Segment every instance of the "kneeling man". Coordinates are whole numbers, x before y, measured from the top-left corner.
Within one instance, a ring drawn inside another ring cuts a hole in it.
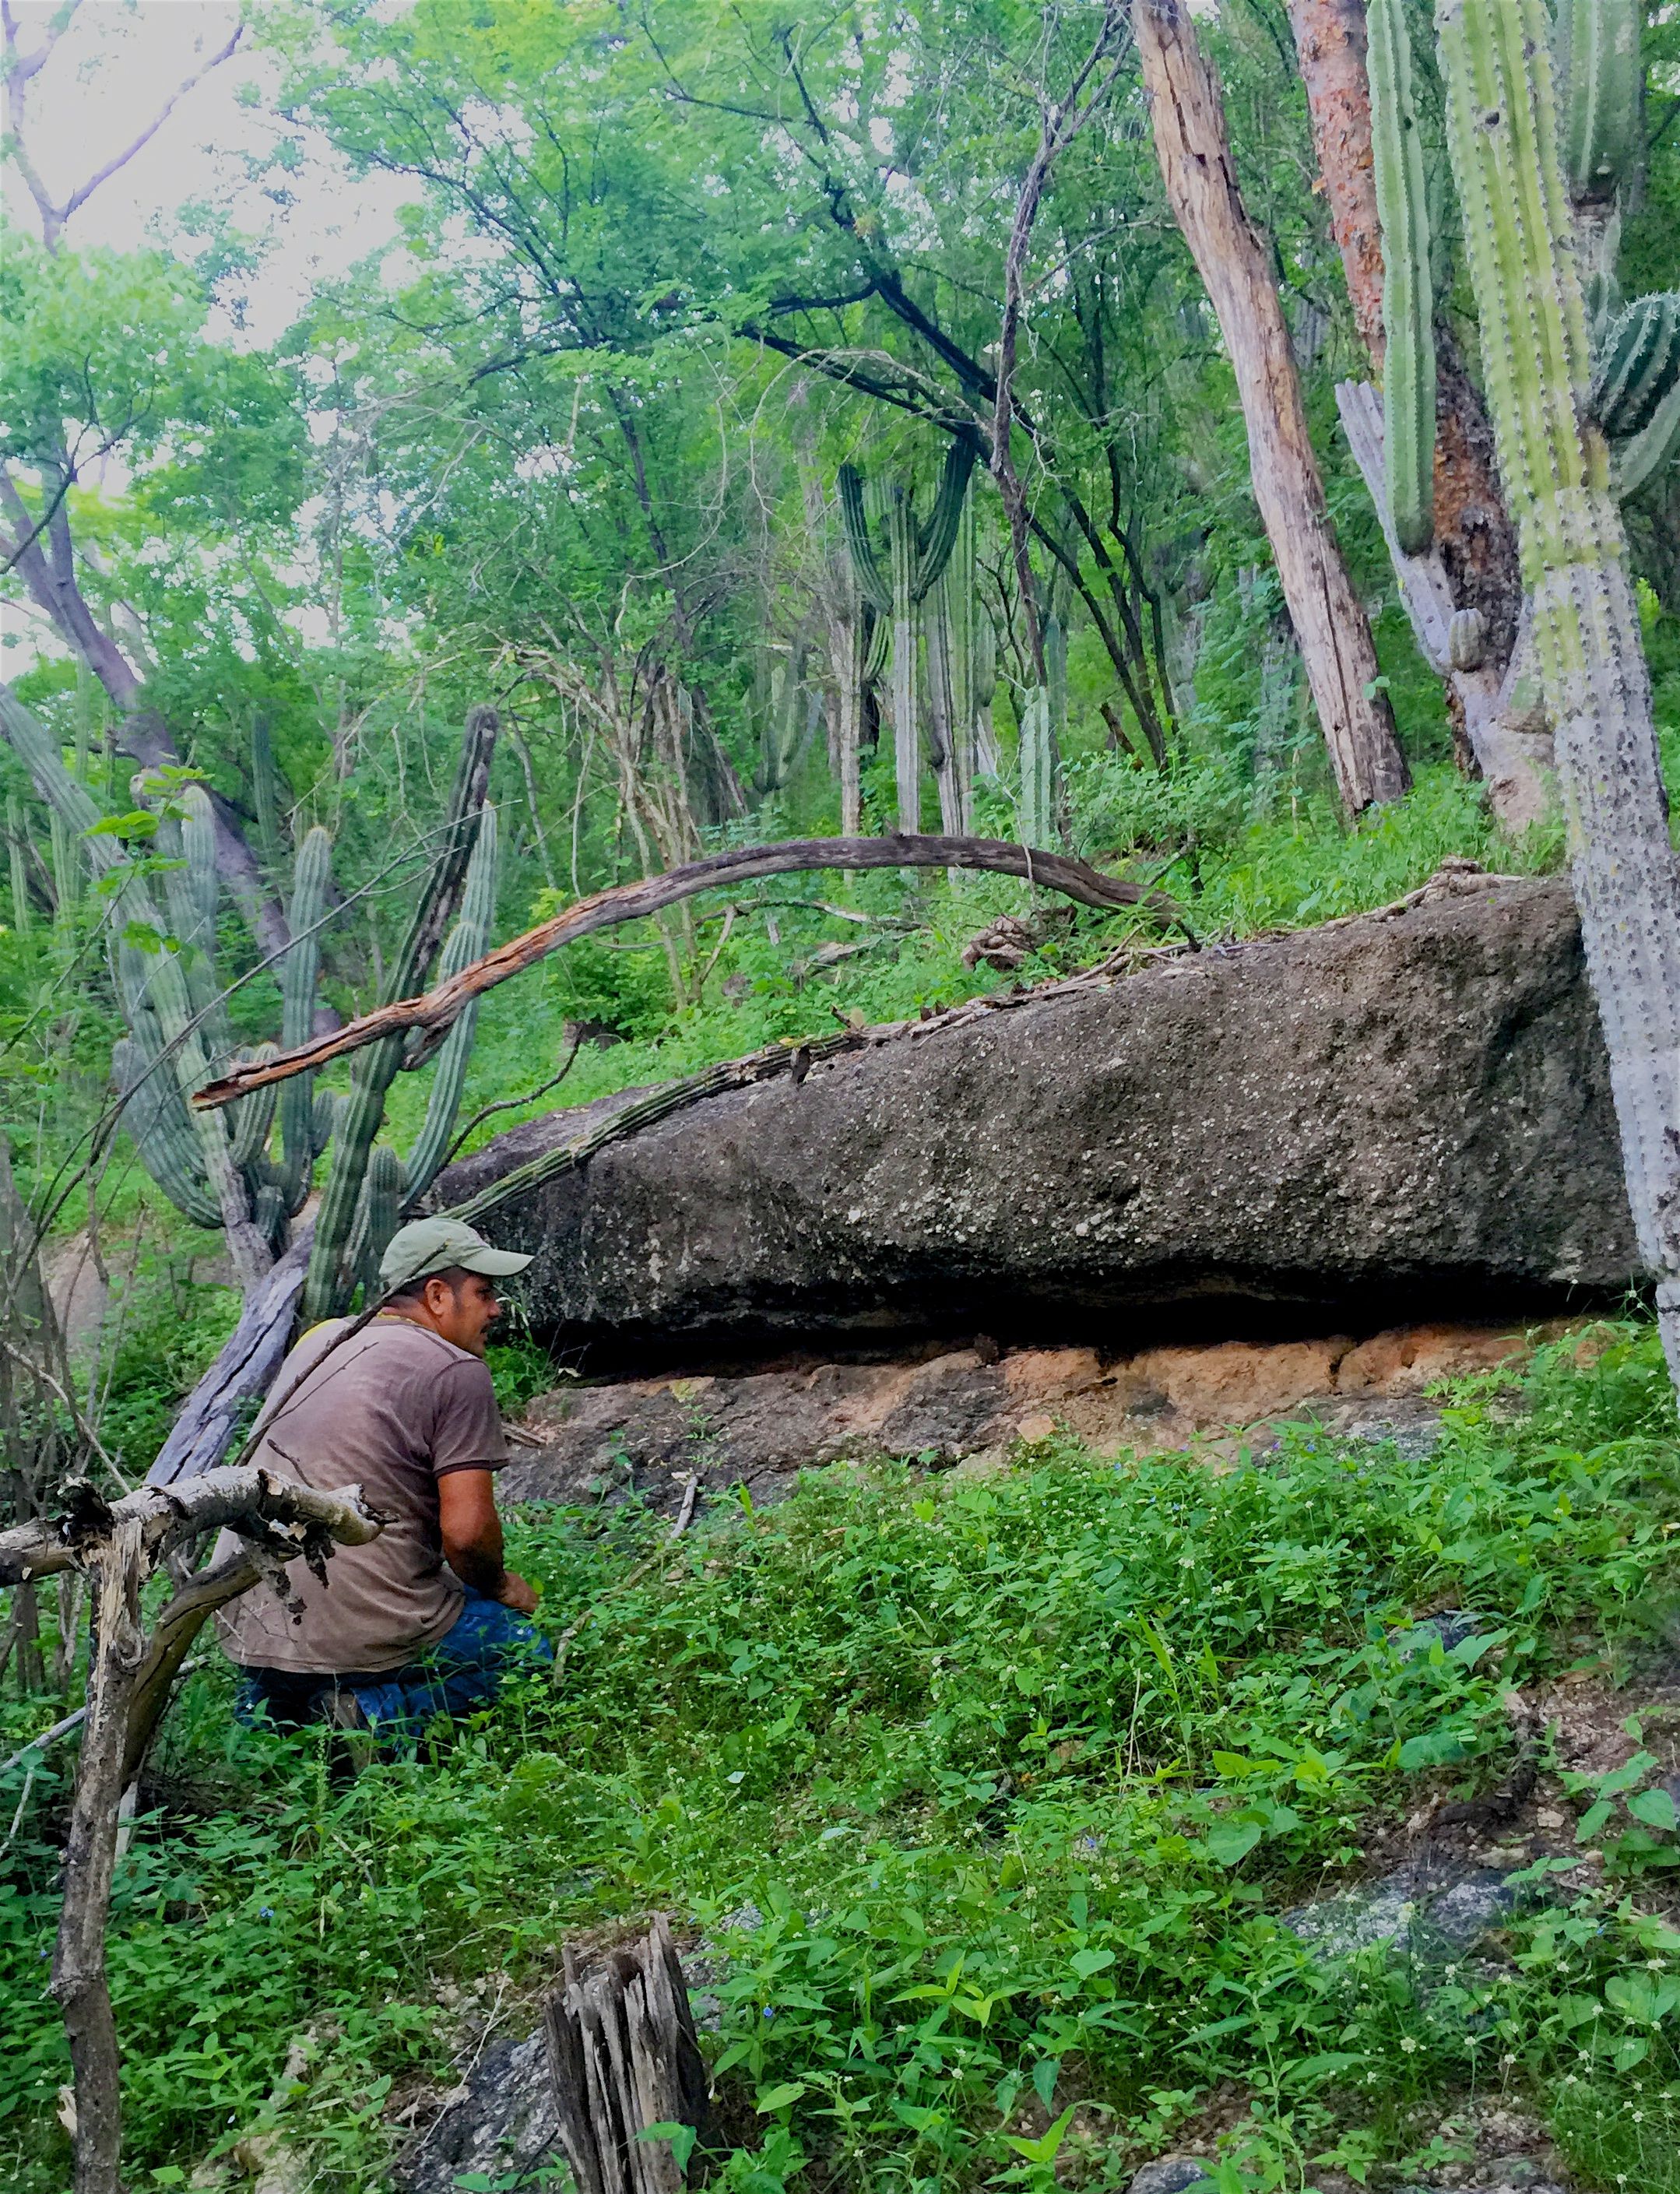
[[[530,1585],[506,1569],[492,1474],[507,1459],[507,1445],[485,1353],[489,1329],[502,1312],[493,1283],[524,1270],[529,1257],[494,1249],[470,1226],[443,1217],[409,1223],[394,1236],[381,1264],[381,1308],[358,1334],[334,1346],[347,1321],[334,1320],[312,1329],[292,1351],[280,1370],[253,1462],[323,1490],[358,1482],[368,1503],[388,1520],[376,1541],[335,1551],[324,1587],[296,1562],[287,1575],[303,1611],[300,1623],[261,1584],[217,1617],[223,1647],[244,1672],[239,1709],[248,1718],[259,1705],[282,1727],[320,1719],[407,1737],[438,1713],[467,1711],[490,1700],[509,1668],[552,1658],[552,1649],[527,1620],[537,1604]]]

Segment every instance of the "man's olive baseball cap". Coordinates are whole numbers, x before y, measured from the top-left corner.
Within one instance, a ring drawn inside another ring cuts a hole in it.
[[[444,1215],[420,1219],[402,1226],[393,1238],[380,1262],[380,1281],[385,1293],[454,1267],[492,1278],[509,1278],[524,1271],[532,1261],[529,1255],[496,1249],[470,1226]]]

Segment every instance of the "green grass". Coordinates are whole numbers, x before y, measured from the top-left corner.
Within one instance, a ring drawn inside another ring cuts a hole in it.
[[[267,2126],[305,2146],[325,2189],[376,2186],[389,2149],[380,2119],[393,2086],[443,2069],[441,1992],[488,1974],[535,1989],[570,1931],[664,1908],[703,1929],[742,1910],[713,2053],[741,2139],[731,2184],[921,2189],[1115,2183],[1224,2082],[1250,2107],[1229,2160],[1231,2190],[1310,2186],[1321,2169],[1399,2167],[1452,2098],[1499,2091],[1534,2101],[1585,2168],[1653,2194],[1680,2188],[1674,1933],[1665,1920],[1675,1839],[1614,1809],[1604,1893],[1513,1925],[1492,1957],[1427,1979],[1379,1956],[1326,1966],[1277,1923],[1282,1910],[1357,1873],[1373,1829],[1436,1789],[1481,1790],[1511,1764],[1506,1693],[1590,1656],[1645,1654],[1679,1583],[1673,1406],[1653,1333],[1626,1327],[1590,1369],[1554,1348],[1515,1395],[1491,1380],[1462,1391],[1430,1461],[1296,1432],[1278,1455],[1220,1473],[1167,1456],[1116,1466],[1052,1441],[989,1479],[831,1469],[771,1512],[725,1502],[640,1582],[629,1574],[667,1527],[633,1510],[526,1517],[515,1536],[553,1629],[611,1593],[611,1618],[584,1628],[558,1686],[532,1685],[423,1763],[378,1768],[335,1790],[313,1745],[238,1731],[219,1670],[192,1680],[163,1758],[171,1799],[141,1829],[120,1879],[111,1959],[127,2064],[132,2185],[177,2185],[198,2161]],[[0,2179],[37,2194],[62,2184],[65,2151],[50,2112],[66,2059],[44,1984],[60,1760],[26,1812],[0,1896]],[[1451,1604],[1481,1610],[1491,1631],[1457,1652],[1400,1653],[1390,1634],[1415,1612]],[[274,2093],[290,2045],[311,2034],[299,2092]]]

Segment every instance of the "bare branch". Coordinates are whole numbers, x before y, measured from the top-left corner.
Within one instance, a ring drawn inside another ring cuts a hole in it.
[[[158,1559],[167,1546],[223,1527],[290,1554],[306,1551],[306,1535],[323,1535],[341,1544],[365,1544],[378,1536],[382,1522],[364,1503],[357,1485],[324,1493],[255,1465],[209,1471],[172,1488],[144,1486],[109,1508],[90,1489],[84,1489],[70,1514],[56,1522],[37,1520],[0,1533],[0,1584],[13,1584],[79,1565],[85,1546],[104,1542],[134,1525],[141,1555]]]
[[[737,848],[582,899],[552,919],[514,938],[423,995],[385,1004],[338,1030],[267,1061],[247,1065],[196,1091],[192,1102],[199,1110],[222,1106],[258,1088],[283,1081],[399,1031],[448,1026],[470,1001],[535,964],[561,946],[598,930],[646,916],[702,892],[764,876],[798,871],[924,867],[965,868],[1016,876],[1091,906],[1109,910],[1144,905],[1167,921],[1178,922],[1178,909],[1166,895],[1102,873],[1081,860],[1006,841],[971,838],[889,834],[877,838],[811,840]]]
[[[150,141],[183,97],[230,58],[244,37],[246,26],[243,17],[224,44],[201,66],[183,79],[135,139],[81,185],[56,212],[55,226],[59,228],[104,184],[127,165]]]

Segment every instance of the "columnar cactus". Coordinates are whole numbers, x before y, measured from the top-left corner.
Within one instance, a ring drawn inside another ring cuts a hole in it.
[[[1383,313],[1385,341],[1383,374],[1386,488],[1396,537],[1407,555],[1422,554],[1433,538],[1433,462],[1436,438],[1436,376],[1429,211],[1423,150],[1413,96],[1411,51],[1404,0],[1372,0],[1368,11],[1375,183],[1384,257]]]
[[[291,942],[280,968],[283,1046],[290,1050],[304,1042],[312,1032],[318,992],[320,960],[319,924],[324,913],[330,876],[331,839],[327,830],[318,826],[307,834],[295,855],[288,919]],[[316,1097],[312,1076],[303,1073],[284,1083],[280,1100],[281,1159],[274,1180],[287,1216],[295,1215],[310,1190],[315,1163],[331,1135],[334,1101],[330,1096]]]
[[[948,835],[967,835],[972,824],[972,783],[976,770],[983,663],[983,641],[991,636],[979,600],[975,503],[972,490],[963,497],[952,555],[929,597],[927,640],[929,686],[936,704],[933,718],[943,732],[943,760],[937,768],[942,827]]]
[[[1643,154],[1642,112],[1643,82],[1641,49],[1643,0],[1557,0],[1555,39],[1564,165],[1571,196],[1578,203],[1611,201],[1635,169]]]
[[[435,1055],[436,1061],[424,1121],[405,1163],[388,1146],[376,1146],[370,1162],[364,1211],[358,1215],[358,1230],[365,1245],[360,1261],[364,1275],[376,1273],[379,1260],[404,1214],[416,1210],[443,1163],[452,1140],[476,1028],[479,1003],[474,999],[450,1026]],[[497,811],[492,805],[484,808],[462,895],[461,913],[439,958],[436,979],[445,980],[481,956],[489,948],[494,918],[499,869]]]
[[[358,1131],[336,1153],[323,1211],[348,1204],[347,1251],[366,1254],[394,1210],[423,1192],[448,1146],[472,1040],[474,1014],[463,1015],[440,1047],[427,1117],[409,1168],[388,1151],[370,1174],[388,1073],[372,1106],[360,1082],[348,1101],[312,1088],[310,1076],[291,1077],[278,1092],[279,1154],[272,1153],[275,1091],[258,1092],[220,1111],[192,1111],[186,1099],[233,1055],[214,964],[217,903],[211,808],[202,787],[190,784],[160,805],[158,848],[176,864],[164,870],[161,910],[146,882],[130,873],[120,881],[112,920],[114,976],[129,1033],[113,1049],[113,1075],[124,1100],[123,1118],[152,1178],[193,1225],[224,1229],[243,1286],[260,1279],[309,1192],[317,1160],[360,1101]],[[483,801],[497,722],[493,709],[471,712],[443,848],[434,860],[392,979],[399,996],[428,969],[466,873],[461,921],[446,949],[445,968],[463,965],[487,945],[495,894],[496,825]],[[284,1046],[295,1048],[311,1034],[318,1002],[320,932],[330,880],[331,839],[317,828],[296,848],[288,914],[292,941],[278,965]],[[56,738],[0,685],[6,738],[27,765],[37,790],[97,876],[124,862],[113,836],[95,831],[100,812],[79,779],[65,768]]]
[[[897,824],[900,830],[915,834],[920,830],[920,755],[916,703],[918,627],[920,606],[943,571],[954,548],[976,452],[972,437],[964,434],[953,440],[932,508],[925,524],[916,523],[912,489],[904,483],[893,486],[885,516],[886,569],[871,540],[862,481],[851,465],[840,468],[840,497],[848,545],[860,594],[881,618],[891,620]]]
[[[1436,19],[1448,104],[1450,150],[1460,202],[1500,470],[1518,531],[1544,697],[1556,726],[1557,771],[1586,957],[1608,1052],[1631,1207],[1643,1258],[1656,1279],[1660,1319],[1671,1368],[1680,1379],[1680,867],[1670,840],[1647,672],[1605,438],[1585,406],[1591,372],[1585,309],[1570,238],[1571,210],[1560,161],[1547,14],[1541,0],[1437,0]]]
[[[318,1320],[347,1309],[362,1272],[365,1240],[364,1186],[391,1084],[404,1063],[405,1038],[398,1036],[369,1046],[357,1055],[350,1093],[336,1125],[336,1154],[320,1205],[303,1299],[304,1315]],[[485,810],[485,794],[500,722],[495,709],[477,706],[468,712],[462,748],[438,852],[404,942],[387,974],[383,996],[393,1001],[423,987],[462,891]]]
[[[1595,416],[1613,441],[1634,437],[1651,423],[1665,398],[1680,379],[1680,294],[1671,292],[1643,296],[1625,307],[1608,328],[1597,360],[1589,400]]]

